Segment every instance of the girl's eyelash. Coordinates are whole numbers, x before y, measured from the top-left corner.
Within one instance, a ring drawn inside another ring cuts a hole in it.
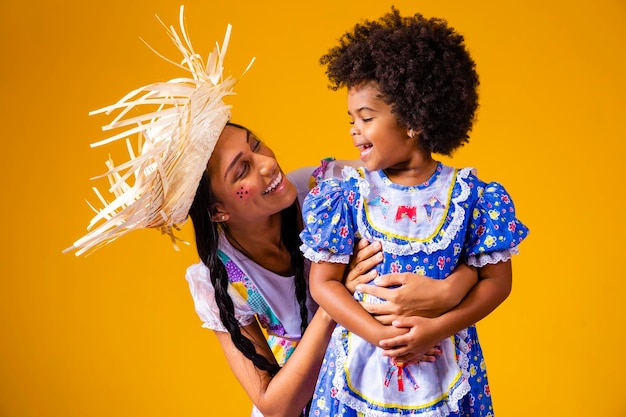
[[[369,122],[373,120],[373,117],[364,117],[359,119],[363,121],[364,122]],[[355,123],[355,121],[354,120],[350,120],[349,123],[350,125],[354,125]]]

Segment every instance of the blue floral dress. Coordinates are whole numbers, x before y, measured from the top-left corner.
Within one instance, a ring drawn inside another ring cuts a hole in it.
[[[445,279],[462,260],[477,267],[508,260],[517,250],[517,245],[526,237],[528,230],[516,217],[512,200],[501,184],[481,182],[469,168],[458,170],[439,163],[435,173],[427,182],[414,186],[402,186],[392,183],[383,172],[344,167],[342,179],[331,178],[320,182],[312,189],[303,204],[304,230],[301,235],[303,252],[309,260],[348,263],[355,241],[360,237],[383,242],[384,261],[377,266],[378,274],[412,272],[436,279]],[[327,349],[312,402],[310,416],[363,416],[420,415],[425,417],[458,416],[491,416],[493,412],[484,359],[474,325],[441,342],[442,355],[433,363],[426,362],[399,367],[387,357],[381,355],[381,349],[370,344],[341,326],[337,326]],[[354,297],[363,301],[364,294],[356,292]],[[368,297],[369,302],[382,302]]]

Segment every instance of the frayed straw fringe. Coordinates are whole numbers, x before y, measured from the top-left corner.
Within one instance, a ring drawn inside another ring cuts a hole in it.
[[[141,228],[154,228],[169,236],[177,251],[179,239],[173,233],[185,222],[199,182],[221,132],[230,118],[230,107],[223,102],[224,97],[234,94],[233,89],[236,82],[232,77],[223,78],[223,63],[230,37],[232,25],[228,25],[221,48],[219,43],[209,55],[205,66],[200,55],[195,53],[187,33],[184,18],[184,7],[180,6],[180,36],[173,26],[168,27],[157,17],[178,49],[184,55],[180,65],[164,57],[148,45],[158,56],[190,73],[192,78],[179,78],[147,85],[130,92],[115,104],[91,112],[90,115],[120,111],[113,121],[102,127],[104,131],[127,127],[127,130],[91,145],[92,147],[103,146],[124,138],[130,159],[116,167],[110,158],[106,163],[108,172],[92,179],[108,177],[113,201],[108,201],[97,188],[92,188],[103,207],[99,209],[88,203],[96,214],[87,227],[88,233],[62,252],[75,251],[76,256],[93,252],[133,230]],[[132,109],[141,109],[146,106],[157,107],[155,111],[128,118],[124,118]],[[133,148],[130,138],[138,134],[137,153]],[[254,57],[242,74],[246,73],[254,61]]]

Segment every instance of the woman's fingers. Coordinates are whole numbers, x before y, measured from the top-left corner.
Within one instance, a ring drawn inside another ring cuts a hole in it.
[[[366,283],[371,281],[375,278],[377,274],[374,267],[382,261],[382,257],[381,246],[379,242],[372,244],[362,238],[357,244],[355,248],[355,252],[352,257],[345,278],[345,284],[349,291],[353,294],[357,285]]]

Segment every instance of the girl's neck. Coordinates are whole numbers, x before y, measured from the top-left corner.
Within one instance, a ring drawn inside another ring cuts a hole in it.
[[[409,162],[405,165],[397,165],[383,170],[386,176],[394,183],[405,186],[413,186],[421,184],[429,180],[435,172],[439,163],[429,155],[421,159],[416,162],[414,161]]]

